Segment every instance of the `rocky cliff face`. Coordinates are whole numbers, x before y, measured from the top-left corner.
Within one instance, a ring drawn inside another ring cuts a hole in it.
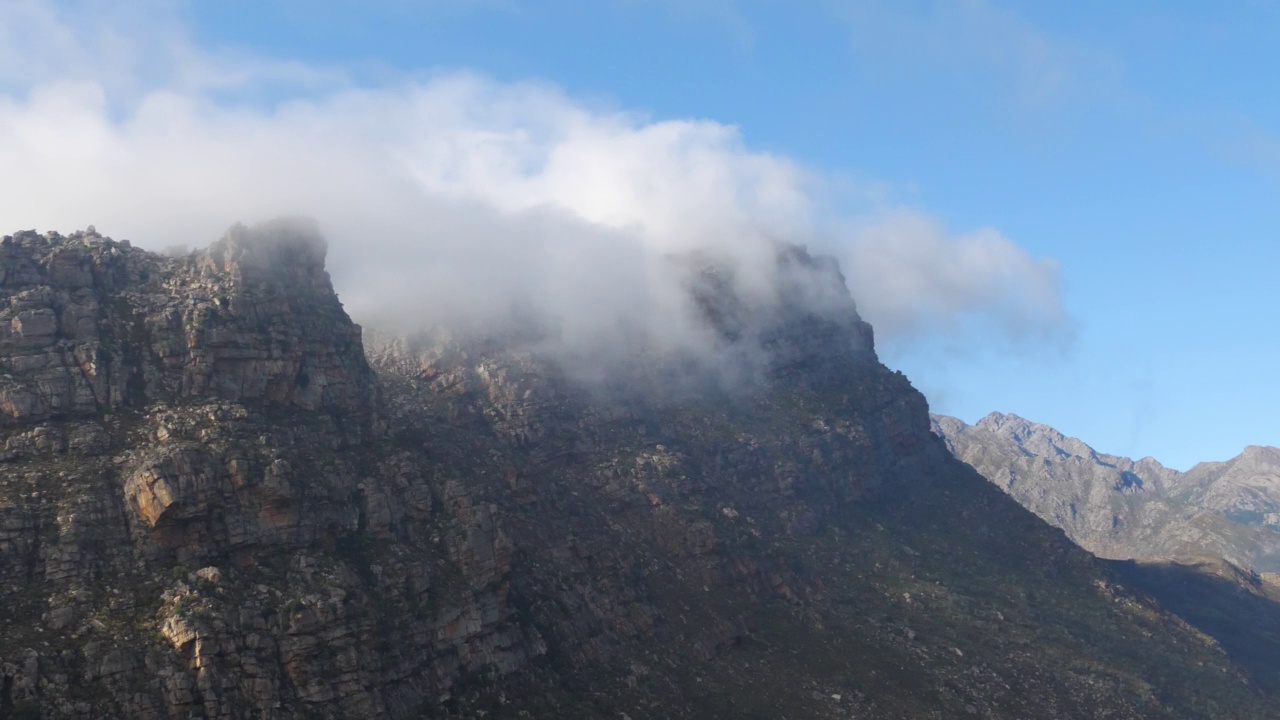
[[[1273,717],[1277,706],[1214,641],[1176,619],[950,456],[930,431],[926,404],[904,379],[876,362],[868,328],[853,314],[812,313],[783,295],[774,313],[738,318],[725,344],[746,342],[767,361],[753,386],[664,393],[661,363],[636,362],[620,395],[581,386],[550,359],[502,340],[382,339],[364,348],[323,270],[324,246],[305,225],[279,223],[232,232],[204,252],[163,258],[96,235],[15,235],[0,241],[0,447],[0,717],[153,718],[674,717]],[[783,250],[780,274],[819,264],[802,253]],[[736,307],[713,289],[706,307]]]
[[[1280,449],[1255,447],[1224,463],[1203,463],[1183,473],[1164,467],[1152,458],[1137,460],[1099,453],[1078,439],[1066,437],[1055,429],[1010,414],[992,413],[971,426],[951,417],[932,416],[934,432],[944,438],[950,450],[1034,513],[1063,530],[1083,547],[1104,557],[1120,559],[1221,558],[1246,568],[1270,572],[1280,569]]]
[[[162,258],[87,232],[64,238],[27,233],[5,238],[0,246],[0,281],[7,302],[0,320],[0,340],[5,372],[0,390],[0,423],[12,427],[31,426],[50,419],[74,419],[153,402],[213,398],[235,402],[263,402],[312,410],[329,408],[351,410],[370,402],[371,377],[363,361],[359,332],[346,318],[323,269],[324,247],[313,231],[283,221],[255,232],[238,227],[208,250],[182,258]]]

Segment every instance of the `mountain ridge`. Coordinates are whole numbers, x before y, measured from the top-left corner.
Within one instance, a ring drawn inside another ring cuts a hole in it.
[[[934,414],[930,425],[954,453],[1039,516],[1064,530],[1084,547],[1103,556],[1121,559],[1140,558],[1224,557],[1236,564],[1266,571],[1279,570],[1280,525],[1280,448],[1251,445],[1229,460],[1199,463],[1184,473],[1167,467],[1150,457],[1138,460],[1097,452],[1085,442],[1064,435],[1050,426],[996,411],[970,426],[957,419]]]
[[[1280,703],[1261,688],[1258,674],[953,458],[930,430],[927,402],[902,376],[879,364],[851,304],[844,317],[809,317],[804,306],[782,308],[747,336],[765,352],[765,382],[733,392],[661,393],[664,375],[641,361],[628,370],[640,391],[614,396],[584,386],[534,347],[430,334],[382,341],[352,323],[332,290],[314,226],[276,223],[235,229],[208,249],[173,257],[156,256],[93,233],[11,235],[0,240],[0,439],[0,716],[99,718],[723,717],[914,718],[935,715],[1022,718],[1274,717]],[[785,272],[804,271],[807,254],[784,249]]]
[[[951,417],[932,415],[931,426],[955,456],[971,465],[1011,497],[1095,553],[1113,558],[1108,564],[1128,584],[1147,593],[1195,627],[1217,639],[1239,661],[1248,666],[1260,682],[1273,691],[1280,688],[1280,580],[1274,572],[1277,535],[1272,528],[1280,518],[1269,505],[1280,482],[1280,449],[1252,445],[1228,461],[1200,463],[1182,474],[1146,457],[1140,461],[1098,453],[1081,440],[1067,437],[1054,428],[1010,415],[993,413],[971,426]]]

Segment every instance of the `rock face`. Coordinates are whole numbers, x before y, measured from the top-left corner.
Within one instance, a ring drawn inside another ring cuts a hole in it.
[[[504,341],[458,342],[439,336],[382,339],[366,348],[336,299],[323,268],[324,245],[304,223],[285,222],[234,230],[206,251],[162,258],[88,232],[62,236],[21,233],[0,241],[0,444],[0,717],[146,718],[711,717],[1267,718],[1280,708],[1216,642],[1177,619],[963,465],[930,432],[926,403],[901,376],[880,366],[851,302],[815,307],[781,292],[777,308],[730,317],[737,304],[713,281],[700,286],[730,351],[739,343],[764,359],[758,379],[738,391],[662,392],[662,363],[635,363],[631,392],[612,395],[576,384],[550,359]],[[781,248],[779,275],[838,279],[838,272],[794,249]]]
[[[1010,414],[992,413],[971,426],[954,418],[932,415],[934,432],[944,438],[952,452],[1041,518],[1065,531],[1071,539],[1100,556],[1119,559],[1221,558],[1246,568],[1270,572],[1280,570],[1280,449],[1252,447],[1228,462],[1199,464],[1184,474],[1165,467],[1150,457],[1138,460],[1099,453],[1078,439],[1066,437],[1055,429]]]
[[[1245,525],[1280,530],[1280,448],[1251,446],[1236,457],[1224,462],[1212,462],[1200,463],[1181,476],[1172,490],[1176,496],[1234,522]]]
[[[0,425],[25,428],[47,420],[80,418],[159,400],[220,399],[235,402],[264,402],[307,409],[353,410],[368,403],[369,371],[363,360],[359,330],[348,322],[323,269],[324,245],[313,232],[292,222],[280,222],[251,231],[239,226],[208,250],[182,258],[162,258],[86,232],[66,238],[23,233],[0,240],[0,284],[7,304],[0,314],[0,344],[4,374],[0,381]]]

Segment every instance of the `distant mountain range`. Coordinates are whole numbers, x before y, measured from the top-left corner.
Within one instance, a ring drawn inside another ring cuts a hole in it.
[[[953,417],[932,415],[932,427],[953,453],[1042,519],[1064,530],[1071,539],[1101,557],[1117,559],[1163,559],[1220,558],[1258,572],[1280,572],[1280,448],[1251,446],[1229,461],[1200,463],[1185,473],[1168,468],[1149,456],[1140,460],[1100,453],[1079,439],[1068,437],[1053,428],[1011,414],[991,413],[971,426]]]

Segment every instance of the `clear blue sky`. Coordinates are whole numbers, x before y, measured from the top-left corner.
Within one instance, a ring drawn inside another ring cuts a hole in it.
[[[535,80],[558,86],[571,97],[660,119],[705,118],[738,127],[747,148],[786,156],[828,175],[874,184],[897,205],[921,209],[958,234],[989,226],[1036,258],[1056,259],[1071,339],[1049,348],[985,337],[981,328],[885,340],[881,358],[907,374],[937,410],[971,421],[994,409],[1054,425],[1106,452],[1154,457],[1182,470],[1197,461],[1227,459],[1248,444],[1280,444],[1279,330],[1273,316],[1280,305],[1280,92],[1280,3],[1263,0],[1217,3],[1079,0],[1068,2],[824,2],[581,0],[447,0],[364,2],[225,0],[182,4],[179,14],[196,45],[338,69],[371,86],[406,73],[470,70],[500,82]]]

